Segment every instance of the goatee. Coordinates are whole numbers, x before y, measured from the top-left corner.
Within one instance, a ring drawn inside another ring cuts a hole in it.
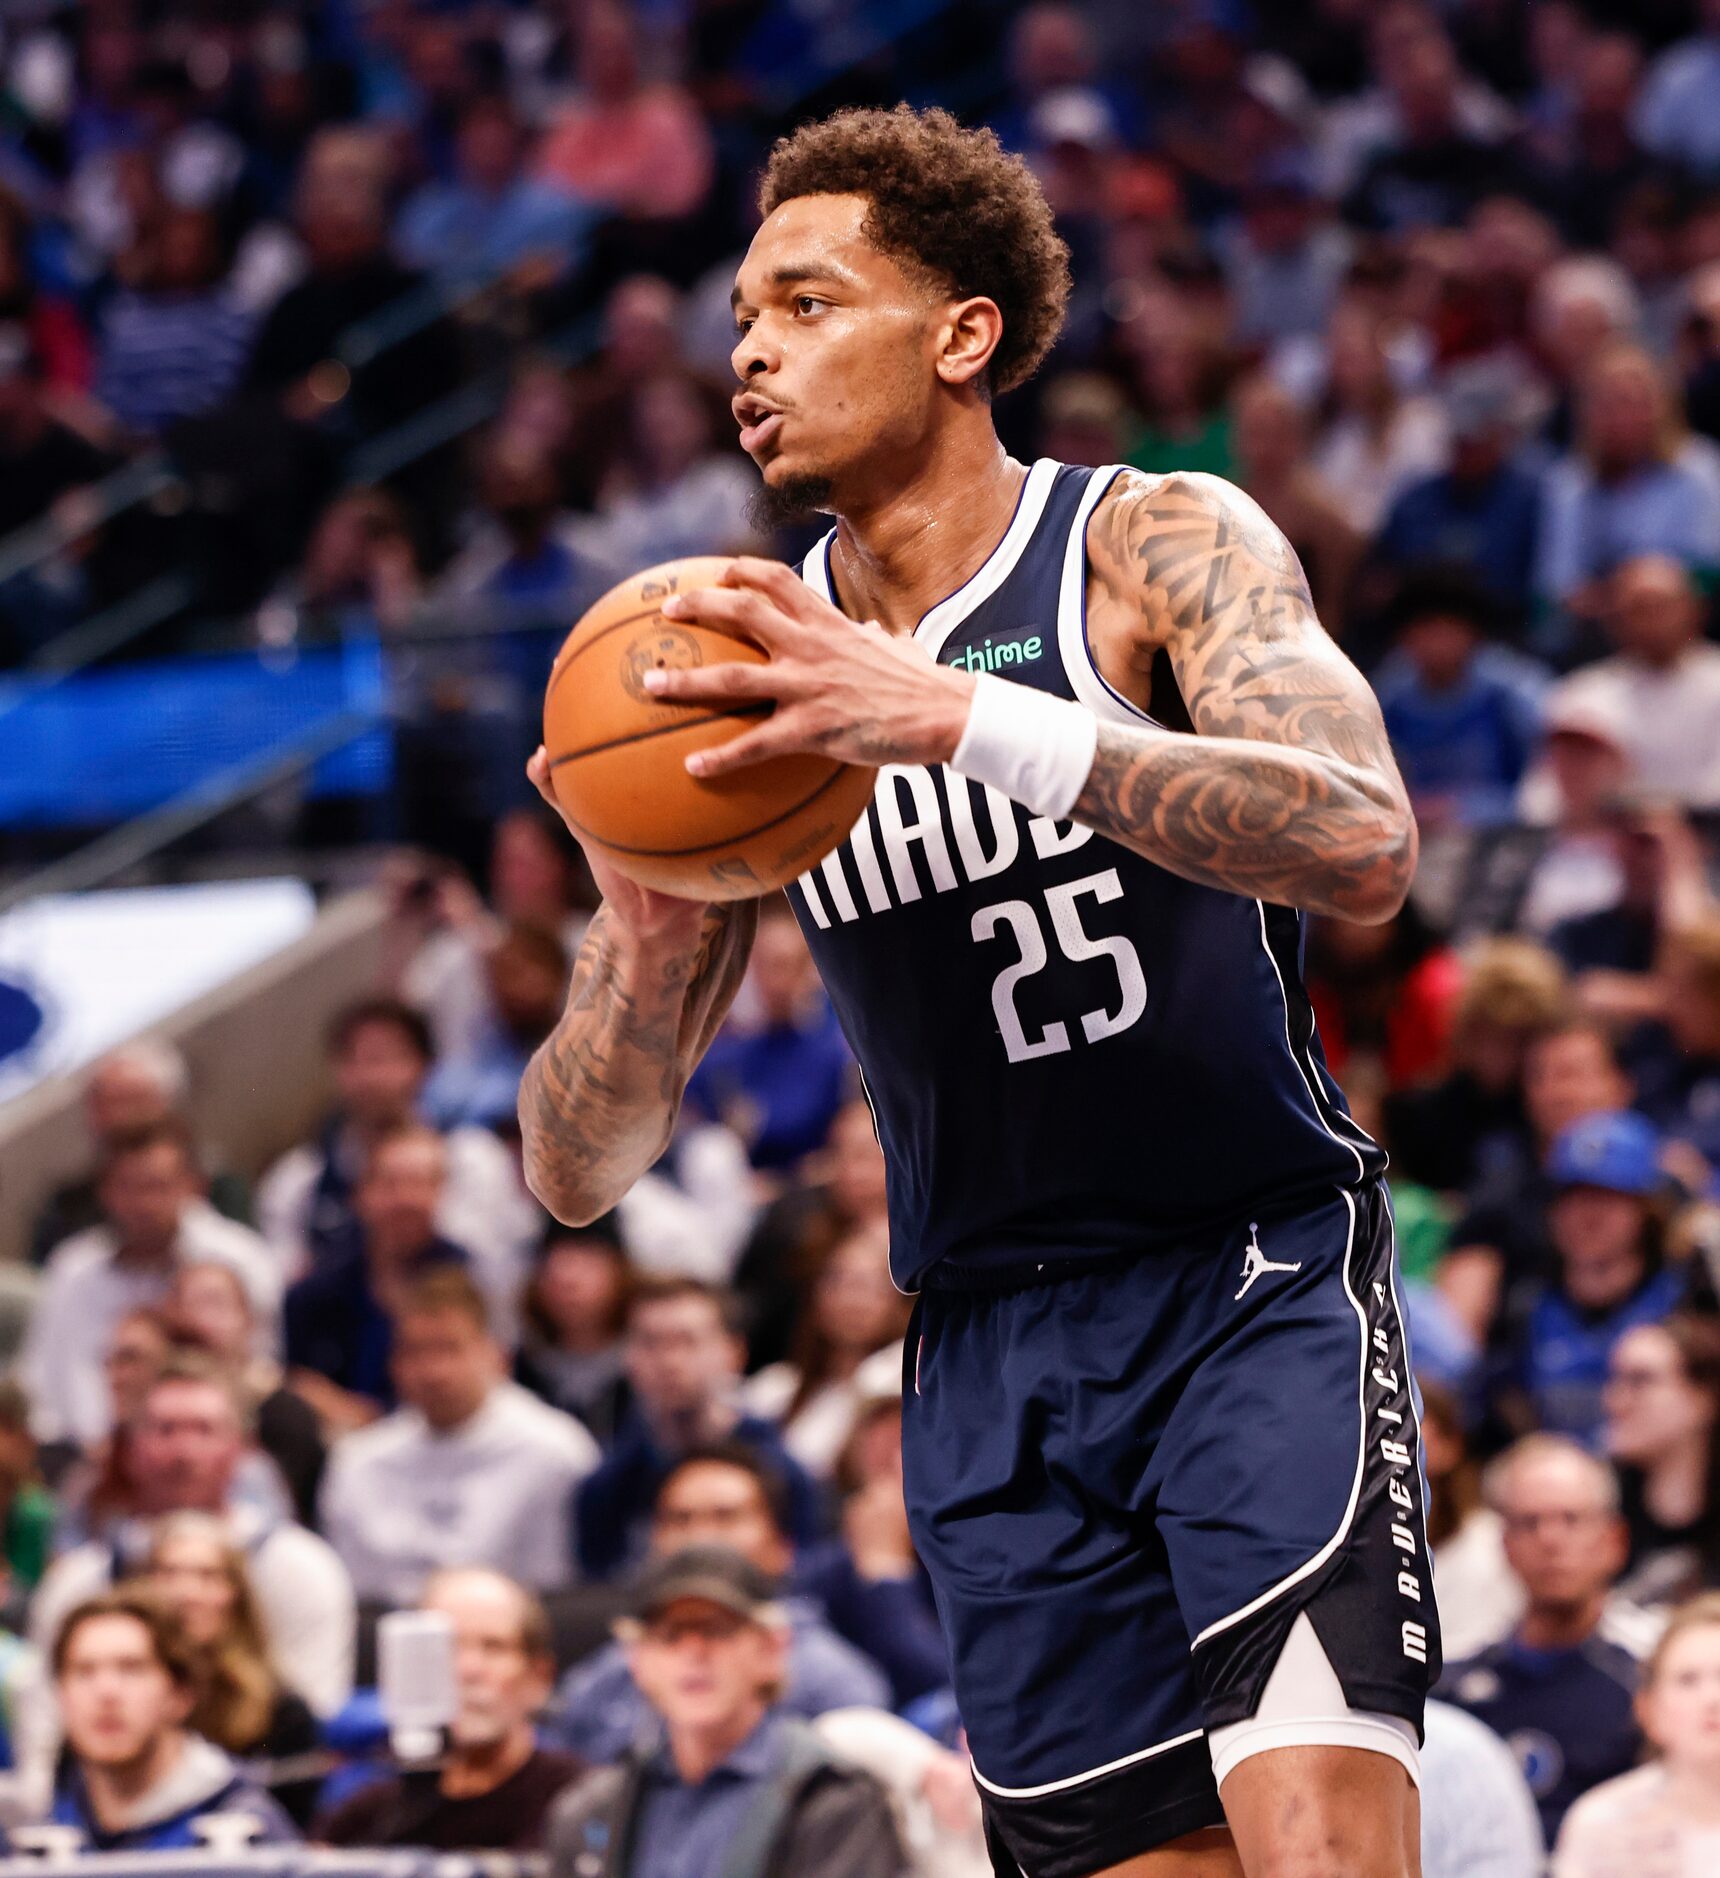
[[[748,500],[747,518],[758,534],[769,535],[781,528],[810,521],[819,512],[827,510],[832,494],[832,481],[827,476],[805,475],[790,477],[775,487],[764,481]]]

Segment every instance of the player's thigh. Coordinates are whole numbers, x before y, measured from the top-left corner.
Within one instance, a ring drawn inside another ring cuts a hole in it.
[[[1419,1878],[1419,1793],[1402,1764],[1390,1756],[1347,1746],[1297,1746],[1264,1751],[1238,1763],[1222,1782],[1221,1795],[1245,1878]]]

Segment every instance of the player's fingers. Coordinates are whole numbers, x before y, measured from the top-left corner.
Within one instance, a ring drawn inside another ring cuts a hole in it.
[[[782,670],[768,662],[760,664],[733,663],[691,668],[654,668],[643,674],[643,687],[654,697],[676,702],[712,702],[734,699],[779,698],[787,688]]]
[[[738,556],[722,577],[722,586],[757,591],[765,596],[783,612],[791,617],[804,617],[813,595],[799,575],[784,563],[756,556]]]
[[[704,778],[717,777],[801,747],[800,739],[794,723],[794,714],[780,712],[759,726],[722,743],[694,753],[685,760],[689,774]]]
[[[672,596],[660,608],[665,617],[729,629],[769,650],[778,646],[796,624],[767,597],[750,588],[705,587]]]
[[[559,808],[554,792],[547,749],[541,744],[527,761],[526,770],[528,778],[542,798],[553,807]]]

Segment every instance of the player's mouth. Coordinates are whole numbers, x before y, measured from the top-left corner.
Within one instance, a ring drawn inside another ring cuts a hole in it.
[[[784,413],[778,408],[750,394],[734,399],[732,408],[740,428],[739,442],[743,450],[752,455],[775,437],[783,422]]]

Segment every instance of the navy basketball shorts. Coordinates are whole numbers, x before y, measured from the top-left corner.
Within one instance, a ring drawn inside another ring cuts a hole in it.
[[[996,1290],[925,1289],[905,1355],[904,1460],[912,1534],[934,1586],[997,1868],[1036,1878],[1081,1878],[1222,1820],[1208,1733],[1253,1719],[1293,1627],[1305,1613],[1349,1707],[1420,1727],[1425,1694],[1441,1668],[1414,1391],[1397,1291],[1390,1203],[1377,1182],[1288,1216],[1263,1216],[1198,1244]]]

